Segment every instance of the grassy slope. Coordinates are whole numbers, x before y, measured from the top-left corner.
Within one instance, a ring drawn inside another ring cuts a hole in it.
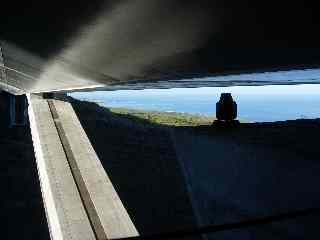
[[[110,108],[110,111],[115,113],[124,115],[137,117],[143,119],[145,119],[153,123],[160,124],[162,124],[174,126],[191,126],[206,125],[211,124],[214,120],[214,118],[203,115],[196,115],[184,113],[168,112],[149,111],[137,110],[132,110],[124,108]]]

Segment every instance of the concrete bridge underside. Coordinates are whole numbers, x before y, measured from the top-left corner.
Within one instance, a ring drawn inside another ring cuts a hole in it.
[[[305,4],[300,1],[285,1],[221,0],[160,0],[116,1],[94,0],[89,2],[83,0],[55,1],[44,7],[41,0],[33,0],[26,3],[5,2],[1,5],[0,28],[0,37],[2,50],[1,71],[7,74],[0,82],[12,92],[29,93],[102,87],[113,90],[124,85],[127,89],[169,87],[248,85],[280,84],[275,78],[266,82],[244,81],[228,81],[217,82],[203,77],[235,73],[301,68],[312,68],[320,66],[319,31],[320,22],[317,5],[311,2]],[[287,79],[281,84],[292,84],[291,79]],[[308,80],[319,83],[319,78]]]

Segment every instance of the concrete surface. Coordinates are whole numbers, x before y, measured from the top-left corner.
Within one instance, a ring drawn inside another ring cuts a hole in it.
[[[123,79],[123,74],[128,74],[128,71],[136,71],[133,66],[140,68],[136,65],[141,63],[135,60],[144,58],[144,53],[137,58],[137,56],[126,59],[125,65],[121,59],[117,59],[122,63],[113,70],[120,72],[120,76],[111,77],[105,70],[106,68],[100,66],[100,57],[105,60],[111,56],[99,50],[104,47],[100,45],[98,49],[91,49],[87,47],[96,39],[95,34],[86,39],[87,43],[82,43],[80,47],[71,48],[68,52],[50,60],[42,58],[16,46],[0,39],[0,44],[2,51],[3,66],[0,65],[0,68],[6,72],[6,77],[0,80],[0,88],[5,89],[13,94],[35,93],[55,91],[66,91],[70,92],[74,91],[98,89],[103,90],[118,90],[127,89],[131,90],[140,89],[192,88],[199,87],[209,87],[244,86],[254,86],[284,84],[290,85],[297,84],[319,84],[319,74],[311,74],[306,73],[304,78],[289,75],[285,72],[281,72],[281,76],[277,75],[267,75],[263,77],[256,75],[251,76],[247,74],[240,75],[233,75],[219,76],[213,75],[211,78],[207,72],[203,76],[191,74],[184,77],[180,75],[164,72],[155,78],[143,79],[145,75],[132,79],[132,74]],[[107,61],[111,63],[116,60],[114,55]],[[149,60],[143,64],[149,65]],[[110,67],[114,67],[112,63]],[[93,61],[91,64],[89,60]]]
[[[0,34],[2,38],[17,44],[22,48],[30,50],[33,55],[47,57],[52,62],[42,70],[50,75],[60,68],[56,61],[62,58],[71,64],[67,67],[76,75],[82,74],[84,69],[90,69],[92,72],[110,76],[120,81],[143,80],[181,79],[206,76],[223,72],[262,70],[273,68],[320,66],[319,32],[320,18],[316,1],[308,1],[308,4],[303,4],[299,1],[284,1],[222,0],[150,0],[128,1],[83,0],[51,1],[49,7],[40,0],[33,0],[31,4],[27,2],[3,1],[0,25]],[[54,77],[50,80],[40,84],[50,87],[56,82],[63,79]],[[102,84],[110,84],[110,78],[98,79]],[[66,79],[72,85],[75,81],[71,77]]]
[[[111,180],[141,236],[149,234],[172,231],[179,229],[195,227],[197,224],[185,184],[185,182],[170,135],[166,128],[157,125],[151,124],[138,118],[113,113],[102,107],[96,104],[74,100],[71,102],[77,114],[79,119]]]
[[[6,73],[6,77],[1,81],[0,79],[0,87],[13,94],[37,93],[39,92],[52,91],[76,89],[89,89],[95,87],[100,87],[103,86],[95,81],[74,75],[65,70],[67,63],[62,62],[59,66],[52,67],[50,73],[43,73],[47,70],[48,61],[35,55],[29,53],[29,52],[19,48],[14,45],[4,41],[0,41],[0,46],[2,54],[2,66],[0,58],[0,71],[4,70]]]
[[[160,232],[187,227],[194,224],[194,218],[185,187],[181,169],[183,169],[191,198],[201,225],[212,223],[222,223],[318,206],[320,197],[317,185],[319,181],[319,157],[318,137],[320,133],[320,120],[287,121],[282,123],[258,124],[241,124],[239,128],[231,129],[217,129],[210,127],[173,128],[171,132],[176,144],[172,145],[167,129],[140,119],[114,114],[94,104],[80,103],[76,100],[74,107],[107,172],[117,192],[121,198],[140,233],[149,233]],[[316,215],[286,221],[279,223],[211,235],[212,239],[318,239],[317,224],[320,218]],[[20,146],[18,152],[10,151],[11,142],[1,141],[0,148],[4,155],[15,154],[17,159],[23,159],[27,153],[27,146]],[[8,216],[2,216],[11,223],[10,232],[7,239],[15,239],[13,222],[18,224],[20,219],[13,220]],[[13,212],[23,208],[11,204],[23,204],[9,199],[5,204]],[[17,196],[24,196],[15,187],[5,187],[8,196],[12,196],[11,191],[18,191]],[[45,120],[48,113],[38,112],[42,119],[40,127],[49,123]],[[8,168],[6,177],[19,170]],[[15,159],[21,173],[22,163]],[[30,226],[30,230],[22,230],[27,234],[33,230]],[[41,137],[48,140],[49,135],[45,135]],[[5,152],[1,146],[9,147]],[[21,178],[25,179],[26,172]],[[68,123],[69,128],[74,126]],[[144,195],[144,201],[140,200]],[[78,136],[68,136],[74,138]]]
[[[49,104],[67,155],[73,174],[78,185],[79,190],[87,210],[98,239],[115,239],[129,237],[138,235],[137,231],[120,199],[94,150],[75,113],[71,105],[65,102],[54,100],[49,100]]]
[[[293,121],[285,123],[257,124],[242,124],[239,128],[229,129],[223,129],[206,127],[177,129],[172,131],[178,157],[183,167],[196,211],[200,217],[201,225],[218,224],[244,220],[250,218],[272,215],[298,210],[319,207],[320,193],[317,184],[320,180],[319,173],[320,169],[318,141],[320,121],[307,120],[303,122]],[[212,234],[212,239],[318,239],[317,223],[319,219],[318,215],[289,220],[264,226],[249,228],[238,231],[231,231],[219,234]]]
[[[67,159],[48,105],[47,101],[29,95],[29,114],[31,131],[37,163],[38,172],[40,180],[42,193],[51,237],[52,240],[69,240],[73,239],[82,240],[94,240],[96,239],[88,218],[75,182],[72,175]]]

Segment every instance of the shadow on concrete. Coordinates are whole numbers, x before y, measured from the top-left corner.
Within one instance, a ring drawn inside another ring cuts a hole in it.
[[[213,126],[179,127],[161,125],[129,115],[116,114],[94,103],[82,102],[73,99],[72,104],[98,155],[138,229],[142,234],[155,233],[200,225],[219,224],[284,213],[307,208],[319,207],[320,195],[317,185],[320,180],[320,160],[319,162],[320,150],[317,146],[320,133],[320,120],[301,120],[271,123],[243,123],[236,127],[229,128]],[[320,216],[311,216],[253,228],[214,234],[215,239],[313,239],[317,234],[317,226]]]
[[[102,108],[95,104],[86,102],[72,101],[73,106],[99,157],[105,169],[112,181],[120,197],[141,234],[148,234],[161,232],[196,226],[196,221],[182,173],[171,138],[170,133],[167,128],[156,125],[138,118],[112,113],[108,109]]]

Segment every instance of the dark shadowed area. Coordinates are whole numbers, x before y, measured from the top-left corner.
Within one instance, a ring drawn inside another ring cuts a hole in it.
[[[37,173],[37,169],[35,160],[31,135],[28,127],[21,127],[9,128],[9,123],[6,118],[8,115],[8,107],[5,95],[0,93],[0,154],[1,166],[0,177],[1,197],[0,204],[2,239],[23,239],[30,240],[39,239],[48,240],[50,239],[46,220],[44,207],[42,201],[40,186]]]
[[[170,231],[188,227],[193,227],[197,225],[183,176],[169,132],[164,128],[150,124],[146,124],[142,121],[122,117],[96,105],[91,103],[74,101],[73,105],[106,171],[110,177],[121,199],[128,211],[140,234],[149,234]]]
[[[168,87],[165,80],[190,79],[200,82],[202,77],[228,73],[257,72],[282,69],[315,68],[320,66],[320,18],[316,4],[310,1],[236,0],[65,0],[48,1],[38,0],[22,1],[2,1],[0,8],[1,86],[12,87],[24,93],[91,87],[104,84],[109,86],[139,81],[164,80],[164,87]],[[138,230],[142,235],[199,226],[241,220],[320,206],[320,192],[317,185],[320,180],[319,144],[320,120],[301,120],[271,123],[240,124],[237,128],[220,128],[209,125],[183,127],[165,126],[133,116],[114,113],[95,104],[70,99],[96,151]],[[49,235],[37,172],[31,136],[28,127],[8,128],[8,106],[4,95],[0,93],[0,132],[1,186],[2,194],[0,202],[2,239],[49,239]],[[227,232],[207,237],[215,239],[318,239],[318,215],[273,224]],[[223,83],[224,87],[233,82],[228,78]],[[251,84],[271,84],[267,81],[258,83],[253,80]],[[182,81],[179,86],[188,85],[188,81]],[[316,82],[318,79],[308,79],[309,83]],[[247,84],[245,80],[234,84]]]
[[[310,208],[317,208],[320,196],[317,186],[320,165],[318,159],[320,153],[317,144],[320,120],[301,120],[271,123],[242,124],[236,128],[220,128],[207,125],[191,127],[172,127],[153,123],[148,120],[130,115],[114,113],[93,103],[73,101],[73,105],[105,168],[114,183],[121,198],[141,233],[150,233],[172,230],[196,225],[220,224],[295,211]],[[288,239],[317,239],[317,226],[320,216],[315,214],[307,217],[301,217],[267,225],[209,235],[210,239]]]
[[[320,39],[319,30],[319,17],[315,3],[311,1],[304,2],[300,1],[208,0],[135,0],[107,1],[100,0],[86,1],[82,0],[54,1],[45,2],[38,0],[32,0],[27,2],[7,1],[1,4],[0,29],[0,38],[30,52],[34,55],[53,60],[62,59],[72,65],[72,71],[79,72],[85,68],[119,80],[176,78],[211,75],[217,73],[247,71],[259,71],[272,68],[293,68],[320,65],[320,52],[318,45]]]
[[[310,208],[317,208],[320,198],[317,186],[320,165],[318,159],[320,153],[317,145],[320,128],[319,119],[268,123],[241,124],[236,128],[221,128],[208,125],[181,127],[162,125],[128,114],[117,114],[95,104],[70,99],[78,116],[105,168],[139,232],[143,235],[212,224],[221,224],[232,221],[238,221]],[[49,239],[36,168],[31,138],[28,128],[6,128],[5,118],[1,118],[0,148],[3,165],[1,172],[1,185],[4,190],[1,202],[2,223],[6,230],[3,239]],[[236,231],[229,231],[212,235],[212,239],[317,239],[317,230],[318,214],[258,227],[252,227]],[[0,109],[3,117],[6,109],[5,101],[1,98]]]

